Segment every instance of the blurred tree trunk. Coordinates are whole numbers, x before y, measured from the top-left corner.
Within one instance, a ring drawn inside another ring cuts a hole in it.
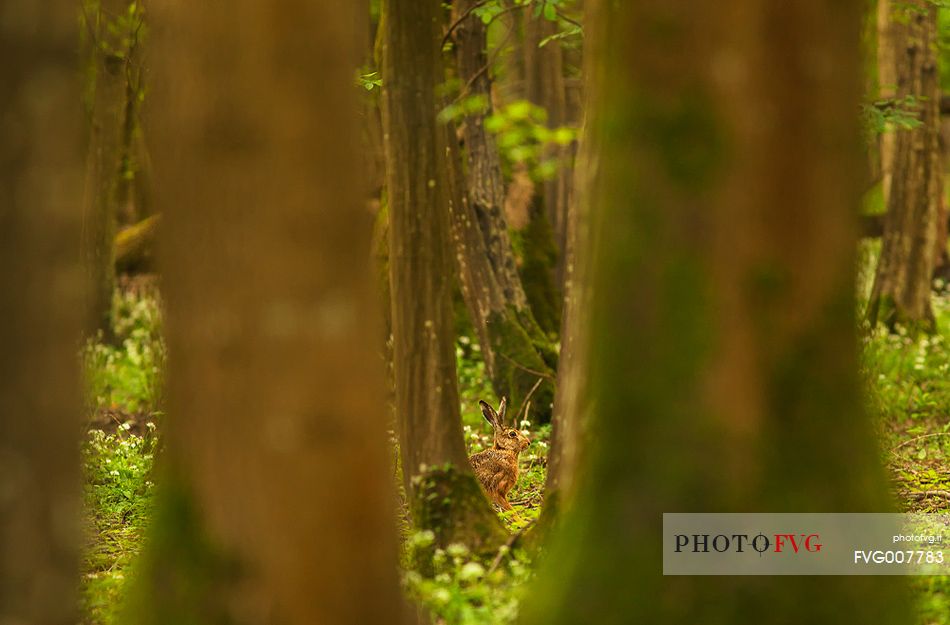
[[[530,398],[543,421],[549,420],[554,391],[552,366],[556,366],[556,354],[534,316],[523,286],[512,248],[504,212],[505,190],[499,154],[493,135],[485,128],[485,119],[492,114],[492,77],[486,52],[488,28],[473,12],[476,0],[456,0],[455,7],[456,20],[466,15],[456,26],[454,32],[459,76],[463,84],[462,97],[480,97],[484,100],[485,112],[466,115],[462,128],[467,166],[467,219],[457,220],[456,253],[460,266],[466,305],[478,332],[486,365],[494,390],[500,396],[507,396],[513,407],[520,409],[540,376],[542,384]],[[482,237],[483,245],[477,244],[474,237]]]
[[[171,372],[163,480],[133,623],[207,623],[362,624],[400,621],[401,602],[396,577],[397,552],[381,368],[376,348],[378,313],[370,282],[371,215],[366,211],[359,172],[357,98],[353,78],[360,56],[358,29],[364,16],[356,3],[237,0],[222,7],[178,0],[154,5],[156,80],[152,93],[158,201],[163,213],[162,250]]]
[[[388,0],[384,17],[384,75],[383,120],[386,149],[390,228],[390,278],[396,414],[404,479],[414,523],[418,528],[434,530],[439,544],[461,541],[476,549],[497,544],[505,533],[472,474],[467,457],[460,420],[451,300],[452,285],[449,212],[450,194],[445,158],[444,126],[437,124],[435,85],[443,81],[440,53],[441,3],[437,0]]]
[[[778,623],[907,622],[901,583],[872,577],[664,577],[661,553],[663,511],[884,511],[889,499],[869,420],[863,412],[856,356],[853,262],[862,162],[857,110],[861,95],[860,1],[779,3],[647,0],[625,3],[602,0],[589,3],[587,79],[594,81],[589,136],[599,152],[587,190],[592,232],[579,249],[591,265],[590,348],[583,352],[590,447],[583,452],[574,499],[523,612],[523,623]]]
[[[82,276],[76,245],[80,237],[79,206],[82,178],[80,143],[79,86],[76,80],[76,4],[63,0],[0,0],[0,52],[4,58],[0,96],[0,254],[0,308],[3,312],[0,336],[4,356],[0,361],[0,623],[73,625],[77,620],[80,484],[78,446],[81,407],[77,349],[80,343]]]
[[[915,96],[918,100],[920,126],[912,130],[901,130],[894,134],[890,165],[892,172],[887,198],[887,209],[881,252],[868,307],[867,315],[872,326],[880,322],[891,328],[900,323],[933,331],[935,323],[931,303],[931,278],[936,262],[938,226],[942,188],[939,143],[939,110],[940,92],[936,53],[937,43],[937,7],[927,0],[913,0],[894,7],[881,18],[889,17],[891,22],[883,28],[884,49],[893,49],[893,73],[896,78],[896,98]],[[886,154],[891,148],[885,144],[881,154]]]
[[[596,138],[584,132],[580,142],[577,163],[576,193],[568,206],[565,257],[565,282],[564,309],[562,317],[560,363],[557,373],[557,391],[554,407],[542,515],[542,531],[546,531],[561,512],[572,494],[577,468],[584,445],[583,425],[589,417],[591,407],[588,401],[586,367],[589,360],[589,313],[591,302],[589,255],[578,254],[578,247],[590,237],[590,194],[586,189],[595,187],[600,170],[600,144],[595,142]],[[587,101],[584,107],[589,111],[594,103]]]

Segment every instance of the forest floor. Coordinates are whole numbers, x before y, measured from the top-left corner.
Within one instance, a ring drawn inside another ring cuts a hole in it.
[[[136,289],[116,297],[117,341],[114,346],[92,341],[82,351],[86,371],[88,428],[82,451],[85,475],[86,547],[82,564],[82,625],[109,625],[120,622],[122,601],[146,535],[153,492],[152,461],[161,439],[161,403],[165,350],[162,336],[160,307],[154,296]],[[881,448],[899,510],[950,513],[950,296],[937,296],[935,302],[939,331],[931,336],[889,335],[882,331],[865,333],[862,343],[862,365],[870,411],[875,417]],[[436,554],[436,577],[424,578],[407,569],[402,577],[406,592],[433,612],[435,622],[450,625],[501,625],[515,621],[522,591],[533,573],[530,560],[516,549],[499,567],[475,560],[461,544]],[[510,530],[517,531],[531,524],[539,514],[546,467],[549,426],[539,427],[528,419],[519,425],[532,437],[532,444],[521,456],[522,477],[509,498],[515,509],[501,516]],[[483,398],[494,401],[477,345],[470,337],[460,336],[457,349],[465,439],[472,453],[491,444],[491,428],[481,417],[476,401]],[[918,577],[910,580],[921,625],[950,625],[950,577]],[[425,534],[404,530],[406,552],[429,539]]]

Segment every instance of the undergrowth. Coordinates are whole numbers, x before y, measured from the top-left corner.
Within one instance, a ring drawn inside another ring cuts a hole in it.
[[[87,544],[82,563],[82,625],[112,625],[115,620],[148,524],[153,488],[151,477],[152,460],[160,441],[162,392],[165,350],[161,335],[161,308],[154,298],[125,294],[116,298],[117,341],[109,345],[93,340],[84,349],[90,430],[83,443]],[[939,331],[933,335],[911,336],[861,328],[861,363],[869,412],[873,417],[899,509],[950,513],[950,298],[941,294],[934,299]],[[473,556],[464,544],[434,551],[431,576],[423,576],[414,570],[404,570],[402,578],[405,593],[432,615],[432,622],[447,625],[506,625],[517,621],[518,607],[534,569],[531,560],[516,546],[503,548],[487,561]],[[533,443],[521,456],[521,480],[509,496],[514,510],[499,514],[513,535],[531,525],[540,513],[550,432],[549,426],[536,427],[530,415],[511,415]],[[482,417],[477,401],[483,399],[497,405],[476,340],[463,335],[457,342],[457,360],[465,440],[470,454],[492,445],[492,430]],[[950,625],[950,581],[945,577],[919,577],[908,580],[916,596],[918,622],[928,625]],[[431,546],[433,536],[406,528],[402,535],[407,551]],[[871,278],[866,268],[859,274],[858,299],[862,301]],[[872,246],[862,246],[862,266],[871,267],[877,250]]]

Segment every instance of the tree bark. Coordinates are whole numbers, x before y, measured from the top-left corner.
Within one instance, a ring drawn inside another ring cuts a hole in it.
[[[78,201],[82,187],[79,102],[80,93],[76,78],[76,34],[75,3],[65,0],[37,3],[32,0],[5,0],[0,3],[0,53],[6,61],[0,70],[4,87],[0,92],[0,279],[2,357],[0,361],[0,623],[42,623],[48,625],[73,625],[78,620],[77,603],[80,497],[79,437],[81,408],[79,370],[76,351],[80,341],[83,292],[82,271],[77,252],[80,230]]]
[[[918,96],[921,126],[912,130],[900,131],[893,136],[893,172],[887,197],[887,209],[881,253],[868,306],[867,316],[872,325],[881,322],[892,328],[898,323],[932,331],[935,323],[931,303],[931,278],[935,266],[938,226],[942,188],[939,145],[939,80],[936,55],[937,39],[937,7],[926,0],[914,0],[910,4],[893,7],[889,14],[892,23],[885,29],[885,47],[890,46],[901,53],[895,57],[896,97]]]
[[[129,28],[130,32],[126,33],[128,45],[125,51],[125,60],[122,74],[124,90],[119,147],[119,169],[116,192],[116,204],[121,224],[127,226],[135,223],[143,217],[142,207],[137,201],[139,196],[136,192],[138,174],[141,168],[141,163],[137,162],[139,143],[137,136],[141,131],[139,124],[139,112],[144,89],[142,58],[142,49],[144,33],[144,15],[141,8],[137,4],[136,19],[130,19]]]
[[[857,110],[861,95],[860,1],[801,0],[793,3],[645,0],[638,2],[588,2],[588,77],[594,81],[590,133],[600,159],[588,189],[592,232],[579,251],[591,263],[590,343],[585,364],[589,442],[578,475],[577,493],[523,612],[523,623],[777,623],[906,622],[902,585],[871,577],[664,577],[661,553],[662,513],[672,510],[802,512],[885,511],[889,500],[870,421],[863,411],[857,369],[853,261],[862,166]]]
[[[371,215],[366,211],[359,172],[357,98],[352,78],[359,61],[358,28],[364,18],[356,3],[237,0],[221,6],[177,0],[154,5],[155,75],[152,112],[157,199],[163,215],[161,256],[166,299],[170,370],[164,465],[149,548],[140,576],[140,602],[133,621],[159,624],[195,622],[341,624],[401,622],[401,603],[396,576],[397,551],[381,365],[376,350],[378,311],[371,288],[370,245]]]
[[[559,41],[550,41],[544,47],[539,46],[546,38],[559,32],[557,23],[535,15],[529,10],[524,12],[524,45],[525,89],[526,99],[547,110],[549,127],[555,128],[568,125],[576,120],[570,120],[564,74],[564,57]],[[556,176],[542,184],[542,197],[548,220],[554,233],[555,244],[560,252],[555,274],[557,286],[562,289],[565,281],[566,251],[568,244],[568,206],[572,192],[573,170],[571,163],[575,146],[554,146],[549,149],[548,157],[557,159],[560,163]]]
[[[439,43],[441,36],[441,6],[438,0],[390,0],[385,8],[383,121],[386,151],[390,228],[389,258],[396,416],[404,481],[415,526],[435,531],[438,545],[461,541],[478,550],[499,543],[504,531],[477,484],[468,461],[461,426],[454,346],[451,259],[449,252],[449,190],[445,159],[444,128],[437,123],[435,84],[443,82]]]
[[[458,178],[467,182],[466,207],[456,207],[454,220],[456,251],[467,307],[480,336],[482,351],[494,390],[500,396],[507,396],[513,407],[521,407],[540,376],[541,385],[530,398],[541,422],[548,422],[553,401],[555,352],[537,322],[528,301],[515,260],[504,213],[505,191],[500,159],[494,137],[485,129],[484,121],[492,112],[492,81],[486,52],[487,40],[486,25],[470,10],[478,3],[474,0],[458,0],[455,4],[455,15],[470,14],[458,23],[454,30],[459,76],[465,86],[463,97],[482,96],[486,104],[486,111],[467,116],[462,127],[468,176]],[[484,242],[480,245],[474,237],[480,237]]]
[[[893,18],[894,4],[891,0],[877,0],[877,65],[879,98],[891,100],[896,97],[898,84],[897,67],[899,62],[896,44],[898,36],[897,25]],[[880,173],[884,205],[887,206],[893,175],[895,140],[897,130],[889,129],[879,135],[878,142],[880,157]]]
[[[503,210],[505,197],[504,184],[499,154],[493,137],[484,126],[484,121],[492,112],[492,77],[486,52],[487,40],[487,28],[480,18],[470,12],[478,0],[456,0],[455,13],[460,16],[469,13],[454,29],[459,76],[463,85],[462,97],[483,97],[486,107],[484,113],[475,113],[466,117],[462,126],[462,131],[468,168],[467,177],[469,199],[479,220],[492,268],[507,300],[519,310],[527,308],[527,302],[517,270]]]
[[[126,107],[126,87],[127,51],[116,31],[116,19],[127,14],[128,0],[101,0],[96,15],[88,25],[93,34],[94,94],[90,122],[83,224],[83,259],[93,288],[89,296],[89,329],[101,331],[107,339],[112,336],[111,317],[112,298],[115,285],[115,261],[113,243],[116,233],[120,198],[123,194],[123,117]]]
[[[591,194],[586,190],[595,188],[600,174],[600,144],[595,142],[597,138],[584,132],[579,147],[575,187],[577,191],[568,207],[565,258],[564,307],[562,319],[560,363],[559,367],[544,491],[544,504],[540,527],[546,534],[563,510],[569,507],[575,484],[576,472],[584,447],[584,425],[590,417],[592,406],[588,400],[586,368],[589,362],[589,335],[591,298],[589,256],[577,252],[590,237]],[[589,111],[595,103],[589,100],[584,106]]]

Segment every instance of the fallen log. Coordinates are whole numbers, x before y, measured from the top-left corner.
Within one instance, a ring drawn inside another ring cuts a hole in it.
[[[161,214],[156,214],[118,232],[115,238],[115,263],[117,272],[133,273],[151,268],[154,242],[161,218]]]

